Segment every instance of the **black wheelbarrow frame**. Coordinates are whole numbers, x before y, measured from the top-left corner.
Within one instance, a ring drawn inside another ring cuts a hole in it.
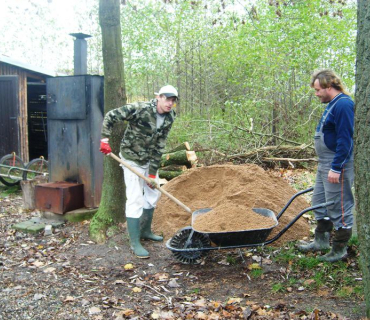
[[[166,243],[166,247],[174,253],[177,258],[183,253],[188,254],[205,253],[211,250],[232,249],[250,247],[264,246],[272,243],[279,239],[302,215],[310,211],[333,205],[334,201],[327,202],[306,208],[296,216],[276,235],[270,239],[266,240],[273,229],[278,225],[278,221],[294,200],[301,195],[313,191],[313,186],[311,188],[301,191],[292,196],[287,203],[281,210],[277,216],[269,209],[258,208],[253,209],[256,213],[273,218],[275,220],[275,224],[272,228],[227,232],[219,232],[215,233],[211,232],[201,232],[196,230],[190,226],[180,229],[174,237],[169,239]],[[176,243],[176,235],[182,233],[187,235],[181,242],[182,248],[175,247]],[[211,210],[210,208],[197,210],[193,214],[193,221],[195,216],[205,213]],[[215,245],[211,246],[211,241]],[[189,261],[188,263],[193,263],[193,261]],[[206,245],[208,241],[210,245]]]

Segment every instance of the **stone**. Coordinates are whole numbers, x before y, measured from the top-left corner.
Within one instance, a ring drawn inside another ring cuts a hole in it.
[[[45,236],[50,235],[52,235],[53,231],[52,233],[52,225],[46,225],[44,229],[44,234]]]

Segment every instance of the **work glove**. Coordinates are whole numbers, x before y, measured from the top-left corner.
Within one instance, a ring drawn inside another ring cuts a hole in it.
[[[148,177],[150,181],[150,184],[148,181],[147,184],[151,189],[155,189],[157,187],[156,176],[151,174],[149,174]]]
[[[100,152],[105,153],[103,154],[109,155],[112,151],[112,150],[109,144],[109,139],[107,138],[103,138],[102,140],[101,138],[100,145]]]

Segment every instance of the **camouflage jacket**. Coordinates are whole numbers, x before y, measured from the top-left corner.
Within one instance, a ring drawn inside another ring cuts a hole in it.
[[[146,165],[149,161],[149,174],[155,175],[159,167],[160,161],[164,150],[167,137],[176,115],[174,110],[166,114],[164,122],[160,128],[156,129],[157,108],[157,100],[154,99],[149,102],[139,102],[126,105],[108,112],[104,118],[102,128],[102,137],[109,137],[114,124],[120,121],[127,121],[127,127],[121,142],[120,149],[120,153],[125,159],[133,161],[140,165]]]

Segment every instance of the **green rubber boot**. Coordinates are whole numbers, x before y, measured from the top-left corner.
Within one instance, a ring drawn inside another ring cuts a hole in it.
[[[322,219],[317,221],[317,226],[315,230],[315,236],[314,241],[310,243],[306,243],[306,242],[302,244],[297,246],[300,251],[305,252],[314,252],[323,250],[330,249],[330,245],[329,243],[330,237],[330,233],[333,227],[333,223],[329,220]]]
[[[151,230],[151,226],[153,217],[154,208],[150,209],[143,209],[143,211],[142,215],[140,219],[140,224],[141,238],[146,240],[159,241],[163,241],[163,237],[153,234]]]
[[[149,254],[148,251],[143,248],[140,242],[140,219],[138,218],[127,218],[127,226],[130,239],[130,242],[131,248],[134,252],[135,255],[139,258],[149,258]]]
[[[352,235],[352,229],[347,229],[341,228],[336,231],[335,232],[335,236],[333,241],[333,245],[331,251],[325,255],[318,258],[320,261],[329,262],[335,262],[340,260],[346,256],[347,252],[347,246],[348,242]]]

